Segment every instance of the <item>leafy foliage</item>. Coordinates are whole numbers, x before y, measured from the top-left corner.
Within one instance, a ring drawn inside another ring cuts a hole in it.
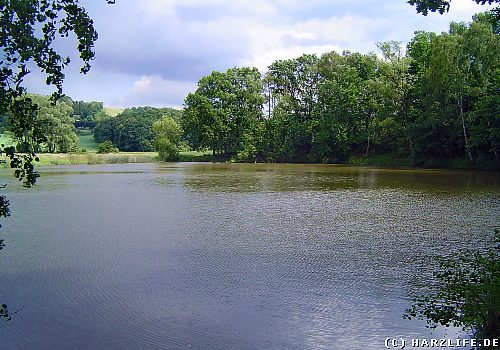
[[[0,304],[0,318],[2,318],[6,320],[6,321],[10,321],[11,319],[11,317],[8,308],[6,304],[2,304],[1,306]]]
[[[256,130],[256,124],[262,121],[262,106],[264,99],[262,92],[263,88],[260,74],[256,68],[233,68],[224,73],[214,71],[211,75],[202,78],[199,82],[197,91],[188,95],[185,101],[185,108],[182,115],[182,125],[186,138],[195,149],[201,150],[207,148],[226,156],[235,155],[243,151],[247,144],[244,140],[255,137],[251,134]],[[247,152],[249,157],[256,156],[251,152]]]
[[[101,154],[106,153],[115,153],[119,152],[119,149],[113,145],[114,144],[110,141],[108,140],[99,144],[98,147],[97,153]]]
[[[9,206],[10,204],[6,197],[4,196],[0,196],[0,217],[2,217],[7,218],[9,215],[10,217],[10,210]],[[3,241],[2,239],[0,242],[0,250],[2,250],[4,246]],[[0,226],[1,228],[1,224]]]
[[[409,0],[408,3],[413,6],[415,6],[418,13],[422,13],[425,17],[429,12],[438,12],[442,14],[449,11],[450,5],[451,0]],[[497,8],[492,9],[488,15],[490,21],[495,28],[498,29],[498,25],[500,21],[500,7],[495,7]],[[472,0],[480,5],[490,4],[496,3],[500,3],[500,0]]]
[[[0,115],[9,114],[9,124],[14,136],[24,144],[28,152],[23,154],[16,153],[13,147],[0,147],[0,155],[9,159],[10,167],[14,169],[14,174],[20,181],[24,181],[24,186],[29,187],[33,185],[38,177],[33,164],[38,159],[34,152],[40,144],[46,141],[41,125],[36,120],[38,108],[31,98],[26,96],[26,90],[23,85],[24,78],[30,73],[27,65],[34,64],[46,74],[46,83],[55,87],[56,91],[53,96],[53,101],[61,96],[64,77],[63,69],[70,63],[69,57],[63,57],[54,49],[56,37],[68,37],[72,32],[75,36],[80,57],[83,62],[82,73],[88,72],[90,68],[90,61],[94,58],[93,43],[98,38],[92,21],[83,7],[79,5],[77,0],[28,1],[1,0],[0,5],[0,46],[2,53],[0,64]],[[115,2],[107,0],[108,4]]]
[[[181,134],[181,130],[179,126],[171,116],[165,116],[160,119],[153,124],[153,131],[155,135],[154,142],[154,147],[158,151],[160,160],[168,161],[177,160],[178,158],[180,143]]]
[[[103,107],[103,103],[94,101],[89,102],[81,101],[72,101],[73,105],[73,114],[75,127],[80,128],[94,128],[96,124],[96,120],[102,117],[102,113],[104,113]]]
[[[409,0],[408,3],[413,6],[416,6],[417,12],[424,14],[422,15],[427,15],[429,11],[434,12],[438,12],[442,14],[449,11],[450,5],[451,0]],[[500,0],[472,0],[476,3],[482,5],[496,3],[500,3]]]
[[[477,14],[471,24],[451,23],[449,32],[438,34],[418,31],[406,48],[399,42],[390,41],[377,44],[382,56],[345,52],[341,54],[330,52],[319,58],[313,55],[304,55],[295,59],[280,60],[271,64],[267,73],[262,79],[255,71],[235,68],[224,73],[215,72],[199,81],[197,92],[187,95],[182,122],[185,137],[195,149],[209,149],[238,161],[305,162],[344,162],[353,157],[370,157],[384,155],[402,160],[415,166],[447,166],[458,160],[467,167],[500,169],[499,144],[500,135],[499,100],[500,39],[486,14]],[[264,118],[258,111],[264,94]],[[244,83],[243,76],[252,77]],[[266,87],[262,93],[260,86]]]
[[[314,55],[303,55],[297,59],[279,60],[270,65],[269,70],[265,78],[265,82],[267,86],[268,113],[270,114],[266,129],[265,145],[268,156],[275,161],[306,160],[310,154],[313,141],[312,129],[315,105],[318,100],[318,85],[320,78],[317,65],[318,57]]]
[[[439,258],[440,266],[439,270],[435,272],[437,282],[428,294],[415,297],[413,306],[405,312],[404,317],[408,319],[415,318],[426,320],[430,327],[434,328],[439,325],[461,327],[465,330],[471,331],[474,337],[478,339],[495,339],[500,337],[500,231],[496,229],[495,234],[496,246],[483,253],[476,251],[466,251],[458,257],[448,258]]]
[[[34,138],[29,132],[25,132],[21,137],[17,136],[18,145],[16,147],[17,151],[22,152],[45,152],[54,153],[61,152],[66,153],[75,150],[77,145],[77,138],[72,116],[73,110],[71,101],[60,99],[54,103],[48,96],[36,95],[28,94],[27,96],[36,107],[33,121],[36,131],[40,133],[38,143],[32,143],[28,142]],[[16,134],[16,128],[11,126],[9,130]]]
[[[9,203],[5,196],[0,196],[0,216],[4,217],[5,218],[9,216],[10,216]]]
[[[29,188],[33,186],[40,175],[36,172],[34,166],[34,162],[39,160],[35,153],[25,153],[21,154],[17,153],[13,146],[8,147],[3,147],[0,151],[0,156],[3,156],[8,159],[9,164],[10,168],[14,169],[14,175],[18,180],[23,182],[23,187]],[[8,209],[2,207],[0,211],[4,212]],[[1,202],[4,204],[8,204],[8,201],[5,200]],[[7,162],[7,160],[3,159],[2,162]]]
[[[47,84],[56,86],[57,94],[62,94],[62,84],[64,77],[63,70],[70,60],[57,53],[53,47],[56,37],[67,37],[73,31],[78,42],[78,49],[84,64],[80,71],[85,74],[90,68],[89,61],[94,58],[93,44],[97,37],[97,33],[93,27],[93,23],[84,9],[80,7],[77,0],[53,1],[13,1],[5,0],[0,2],[0,44],[4,56],[0,65],[1,100],[5,103],[5,97],[16,97],[25,90],[20,88],[22,81],[29,72],[27,65],[32,60],[47,76],[46,80]],[[8,96],[14,93],[15,96]]]
[[[122,151],[134,152],[147,151],[154,151],[153,140],[154,142],[153,123],[165,115],[171,116],[174,119],[178,119],[180,112],[171,108],[135,107],[134,108],[126,109],[115,117],[110,117],[104,118],[98,121],[94,130],[94,137],[96,141],[100,143],[109,140]]]
[[[312,150],[315,154],[315,159],[323,162],[334,161],[340,162],[345,161],[351,151],[358,151],[364,149],[365,154],[369,152],[374,136],[373,122],[379,108],[376,98],[375,82],[380,76],[379,72],[381,64],[374,55],[363,55],[346,51],[341,55],[334,52],[323,55],[319,62],[319,68],[322,79],[319,85],[319,95],[318,102],[315,108],[315,124]]]
[[[53,102],[62,96],[62,84],[65,77],[63,71],[70,61],[69,57],[63,57],[55,49],[55,38],[64,38],[74,33],[77,44],[77,49],[83,62],[81,73],[87,73],[90,68],[90,62],[94,57],[93,47],[97,36],[93,23],[84,8],[79,5],[78,0],[0,0],[0,115],[9,115],[8,122],[16,138],[21,139],[26,148],[25,153],[20,154],[12,147],[0,146],[0,157],[7,158],[16,178],[23,182],[24,187],[33,186],[39,176],[34,167],[34,162],[38,161],[35,152],[39,145],[47,140],[37,119],[38,108],[31,98],[26,96],[26,89],[23,85],[24,78],[30,73],[29,66],[36,66],[45,74],[46,84],[54,87]],[[0,308],[0,318],[11,319],[7,307],[4,303]],[[8,213],[8,202],[3,195],[0,204],[0,213]],[[106,0],[107,3],[114,3],[114,0]],[[3,248],[3,240],[0,245]]]

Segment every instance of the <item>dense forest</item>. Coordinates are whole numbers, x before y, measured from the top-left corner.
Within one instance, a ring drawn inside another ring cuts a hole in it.
[[[155,135],[153,131],[153,124],[161,119],[165,117],[170,117],[179,122],[180,115],[179,111],[169,108],[138,107],[126,109],[115,117],[108,117],[100,119],[94,129],[94,137],[97,142],[111,141],[120,151],[135,151],[140,152],[155,151],[154,142]]]
[[[262,76],[256,68],[232,68],[225,72],[214,72],[199,81],[197,90],[187,96],[182,117],[184,136],[196,150],[208,148],[222,157],[240,161],[291,162],[344,162],[353,157],[373,157],[385,155],[391,158],[406,159],[410,165],[437,166],[453,166],[462,165],[485,168],[498,168],[500,145],[500,74],[500,46],[498,28],[494,28],[486,14],[477,14],[471,24],[452,23],[448,32],[439,34],[418,31],[406,48],[399,42],[378,43],[380,54],[341,53],[331,52],[321,56],[305,55],[295,59],[279,60],[270,65],[266,74]]]
[[[114,117],[106,113],[102,102],[73,101],[70,97],[63,96],[55,104],[49,96],[29,94],[25,97],[35,104],[37,109],[34,115],[34,123],[38,126],[30,132],[24,133],[17,137],[13,131],[19,126],[7,121],[12,120],[8,114],[0,118],[0,131],[9,133],[14,139],[18,152],[34,151],[40,153],[58,153],[79,152],[83,150],[78,148],[77,133],[92,132],[96,141],[100,143],[111,142],[111,146],[123,151],[158,151],[162,147],[155,146],[160,132],[154,133],[154,123],[168,117],[173,118],[174,128],[179,126],[181,112],[170,108],[141,107],[126,109]],[[34,130],[39,134],[36,138],[43,141],[36,145],[31,141],[35,138]]]
[[[17,149],[24,152],[34,148],[26,140],[42,139],[35,152],[78,152],[76,130],[92,131],[96,142],[103,143],[112,150],[129,151],[158,151],[162,160],[175,160],[179,149],[211,150],[215,159],[248,162],[269,162],[362,163],[368,160],[380,165],[406,165],[430,167],[463,167],[487,169],[500,169],[500,49],[499,30],[485,12],[475,16],[472,23],[451,23],[449,31],[440,34],[418,31],[406,46],[394,41],[377,44],[380,53],[329,52],[320,56],[306,54],[294,59],[279,60],[272,63],[264,75],[255,68],[235,67],[223,72],[215,71],[199,80],[197,90],[186,97],[183,111],[167,108],[137,107],[126,109],[116,116],[106,114],[102,102],[73,101],[70,97],[63,97],[54,105],[47,96],[27,95],[38,107],[36,120],[39,136],[24,134],[17,137]],[[5,129],[17,130],[17,125],[4,125]]]

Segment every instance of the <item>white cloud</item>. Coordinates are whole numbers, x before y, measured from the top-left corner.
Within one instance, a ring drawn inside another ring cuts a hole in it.
[[[126,106],[151,104],[156,105],[181,105],[187,92],[196,88],[196,81],[213,70],[223,70],[236,66],[255,66],[263,72],[274,60],[298,57],[305,53],[315,53],[319,55],[325,52],[349,50],[365,53],[376,50],[376,42],[390,40],[409,42],[415,30],[446,31],[450,21],[470,21],[473,14],[486,9],[470,0],[453,0],[450,12],[444,15],[430,14],[426,17],[420,15],[404,0],[371,1],[365,0],[210,0],[121,0],[111,7],[103,1],[81,0],[94,20],[100,36],[96,46],[96,58],[89,78],[77,80],[76,74],[69,74],[67,93],[81,99],[103,100],[107,104]],[[79,69],[76,59],[69,71],[75,71]]]
[[[179,81],[170,81],[162,79],[160,76],[155,75],[151,76],[142,76],[134,82],[130,92],[127,95],[122,104],[126,106],[148,105],[153,106],[168,106],[176,108],[180,107],[185,96],[196,89],[196,84],[191,82]]]
[[[248,56],[239,61],[244,65],[255,66],[261,70],[265,70],[273,61],[280,59],[286,59],[298,57],[305,53],[310,54],[314,53],[318,55],[328,52],[335,51],[340,53],[344,50],[367,52],[375,50],[376,39],[373,33],[377,31],[384,31],[386,21],[357,16],[348,15],[340,18],[333,17],[325,19],[315,18],[300,22],[282,23],[276,26],[270,25],[266,23],[255,25],[248,36]],[[389,40],[382,37],[380,41]]]
[[[472,13],[485,11],[494,7],[493,5],[487,6],[481,6],[470,0],[452,0],[450,7],[450,14],[454,16],[459,16],[461,17],[468,16]]]

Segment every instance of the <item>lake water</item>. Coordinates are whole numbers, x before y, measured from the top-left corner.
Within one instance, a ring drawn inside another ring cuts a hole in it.
[[[7,246],[0,254],[0,299],[15,313],[11,322],[0,322],[0,348],[10,349],[383,349],[385,338],[456,336],[458,331],[439,329],[431,334],[424,322],[403,320],[402,313],[411,304],[409,298],[430,283],[436,262],[433,257],[468,248],[482,248],[490,242],[493,228],[500,225],[500,177],[498,173],[450,171],[397,170],[318,165],[223,164],[166,164],[71,166],[41,168],[42,175],[36,188],[25,190],[7,178],[7,170],[2,170],[2,182],[9,182],[7,192],[13,214],[4,224],[0,234]]]

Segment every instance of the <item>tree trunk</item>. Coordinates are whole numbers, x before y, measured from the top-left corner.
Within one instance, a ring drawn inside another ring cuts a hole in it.
[[[408,136],[409,146],[410,147],[411,161],[412,166],[415,167],[416,165],[415,157],[415,153],[412,141],[410,136]]]
[[[413,167],[416,166],[415,156],[415,152],[409,128],[408,111],[407,98],[406,93],[403,93],[402,99],[403,113],[406,131],[407,135],[407,139],[409,144],[410,151],[411,163]]]
[[[370,145],[370,135],[368,132],[367,139],[367,144],[365,153],[365,157],[369,157],[368,156]]]
[[[370,113],[371,118],[365,120],[365,127],[367,138],[367,144],[365,153],[365,157],[368,157],[369,152],[370,148],[370,124],[371,122],[374,118],[374,113]]]
[[[460,115],[462,123],[464,140],[465,142],[465,149],[467,154],[470,161],[473,161],[473,158],[470,149],[468,141],[466,124],[464,116],[463,99],[464,98],[460,95],[459,99]]]

